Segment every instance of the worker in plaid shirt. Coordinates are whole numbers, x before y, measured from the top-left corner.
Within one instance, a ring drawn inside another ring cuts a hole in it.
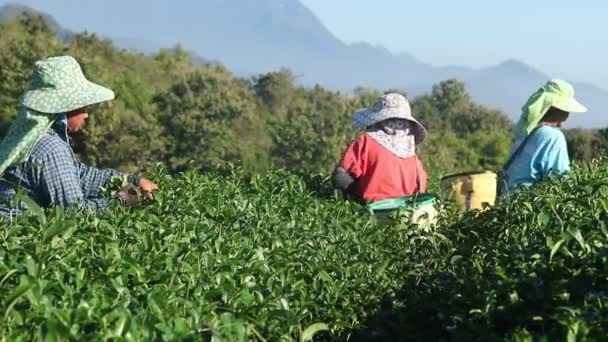
[[[18,203],[18,192],[22,192],[44,209],[54,206],[76,208],[82,210],[101,210],[107,208],[112,200],[117,200],[127,207],[132,207],[138,204],[138,197],[126,189],[111,197],[102,197],[101,188],[108,186],[113,176],[125,175],[117,170],[102,170],[82,164],[77,160],[69,143],[68,133],[80,131],[88,117],[87,106],[114,99],[114,93],[110,90],[87,80],[76,60],[68,56],[49,58],[36,63],[34,74],[30,87],[20,99],[20,110],[15,121],[0,145],[0,215],[4,217],[4,223],[10,223],[14,217],[27,208],[24,203]],[[152,192],[158,190],[158,186],[149,180],[136,176],[128,176],[129,183],[140,188],[149,198],[153,198]]]

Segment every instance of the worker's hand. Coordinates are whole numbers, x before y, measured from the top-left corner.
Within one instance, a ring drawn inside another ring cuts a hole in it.
[[[139,197],[137,191],[127,186],[122,189],[117,193],[115,197],[119,200],[124,207],[131,208],[137,207],[139,204]]]
[[[150,200],[154,200],[153,191],[159,190],[159,189],[158,185],[145,178],[141,178],[138,185],[143,194],[147,195],[145,196]]]

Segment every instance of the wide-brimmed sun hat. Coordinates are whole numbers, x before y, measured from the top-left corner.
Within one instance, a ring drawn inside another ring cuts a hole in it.
[[[378,98],[375,104],[371,107],[357,111],[352,116],[352,125],[355,127],[362,128],[369,127],[379,122],[389,119],[405,119],[415,123],[414,130],[415,143],[418,144],[422,143],[425,139],[426,135],[426,128],[416,120],[412,115],[409,103],[403,95],[396,93],[389,93]]]
[[[79,64],[73,57],[67,56],[46,58],[35,63],[32,79],[28,88],[20,100],[21,106],[15,120],[0,143],[0,176],[10,167],[26,160],[37,142],[46,134],[53,123],[62,116],[58,115],[94,104],[114,99],[114,92],[106,88],[91,82],[86,79]]]
[[[113,91],[100,85],[91,82],[86,79],[78,62],[72,56],[60,56],[58,57],[52,57],[36,62],[31,82],[28,89],[21,98],[20,103],[26,107],[42,113],[64,113],[98,103],[112,100],[115,96]]]

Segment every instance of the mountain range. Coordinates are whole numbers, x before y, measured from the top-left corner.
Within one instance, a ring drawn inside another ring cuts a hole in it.
[[[88,1],[85,7],[80,0],[61,0],[55,1],[31,0],[27,3],[45,16],[56,32],[69,35],[70,17],[86,17],[87,30],[111,38],[117,46],[147,53],[179,43],[204,61],[219,61],[239,76],[248,76],[284,68],[291,69],[303,85],[317,84],[335,90],[349,92],[358,86],[380,89],[395,88],[405,90],[411,96],[429,93],[433,84],[451,77],[463,81],[475,102],[504,111],[514,120],[520,116],[520,108],[530,94],[555,75],[548,75],[518,60],[508,59],[501,63],[487,68],[451,67],[437,67],[424,62],[407,53],[394,54],[382,47],[364,43],[346,44],[333,35],[313,12],[297,0],[172,0],[125,1],[120,0]],[[589,113],[573,115],[568,122],[568,127],[608,127],[607,104],[608,92],[596,85],[569,80],[574,86],[578,98],[590,109]],[[12,5],[0,8],[0,19],[15,15],[29,8]]]

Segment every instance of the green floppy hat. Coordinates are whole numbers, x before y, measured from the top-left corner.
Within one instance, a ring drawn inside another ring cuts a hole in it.
[[[98,103],[112,100],[115,96],[114,91],[89,81],[85,77],[79,64],[72,56],[60,56],[58,57],[52,57],[36,62],[34,69],[32,80],[28,89],[23,95],[20,102],[23,106],[42,113],[64,113]]]
[[[543,117],[551,107],[555,107],[561,110],[571,113],[582,113],[587,111],[587,108],[574,98],[574,89],[572,85],[565,81],[557,79],[553,79],[545,83],[545,85],[532,94],[526,103],[522,108],[522,114],[516,128],[515,132],[516,138],[521,138],[527,136],[538,124]]]
[[[573,86],[567,82],[562,80],[555,79],[547,82],[544,87],[546,92],[550,95],[550,102],[552,106],[564,111],[574,113],[582,113],[587,111],[587,108],[575,99]]]

